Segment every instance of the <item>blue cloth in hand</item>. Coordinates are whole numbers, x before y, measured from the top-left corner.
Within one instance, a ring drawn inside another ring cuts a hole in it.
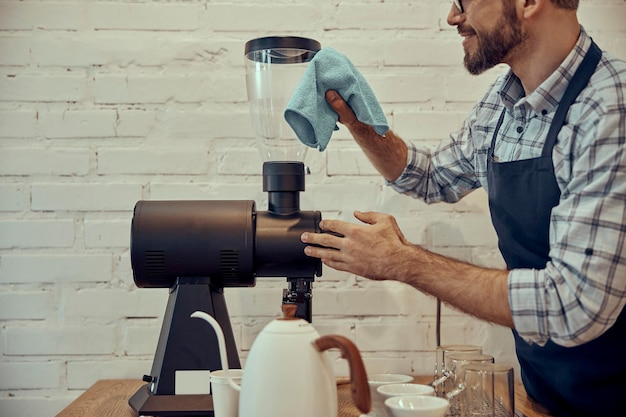
[[[335,90],[344,99],[354,112],[358,120],[372,126],[379,135],[385,135],[389,129],[386,118],[372,90],[362,75],[346,56],[329,47],[325,47],[318,52],[311,61],[288,103],[284,112],[284,118],[294,131],[301,142],[310,147],[318,147],[320,151],[324,151],[329,143],[333,130],[337,130],[338,114],[330,107],[325,98],[325,93],[329,90]]]

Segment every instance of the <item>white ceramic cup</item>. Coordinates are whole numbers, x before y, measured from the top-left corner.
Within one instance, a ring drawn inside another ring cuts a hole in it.
[[[383,385],[389,384],[410,383],[415,379],[412,376],[400,374],[388,374],[376,374],[368,375],[368,383],[370,392],[372,411],[365,416],[370,417],[385,417],[387,416],[381,395],[378,393],[377,388]]]
[[[389,412],[390,417],[444,417],[449,407],[449,401],[439,397],[431,396],[400,396],[387,399],[384,404]]]
[[[232,388],[225,377],[223,370],[217,370],[210,373],[211,390],[213,398],[214,414],[215,417],[238,417],[239,411],[239,392]],[[243,370],[239,369],[229,369],[228,371],[232,378],[237,384],[241,384],[241,379],[243,375]]]
[[[428,396],[435,396],[435,389],[429,385],[410,383],[402,383],[400,384],[390,384],[382,385],[377,388],[378,393],[384,401],[390,398],[398,396],[415,396],[419,395]]]

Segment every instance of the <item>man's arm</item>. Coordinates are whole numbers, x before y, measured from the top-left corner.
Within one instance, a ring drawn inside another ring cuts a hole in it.
[[[339,122],[346,126],[373,165],[385,179],[391,182],[395,180],[401,175],[405,168],[407,159],[407,147],[404,141],[398,137],[390,130],[385,136],[381,136],[376,133],[372,126],[366,124],[359,121],[352,110],[336,91],[331,90],[326,93],[326,98],[330,106],[339,115]]]
[[[325,234],[304,233],[302,239],[305,243],[327,247],[308,246],[305,251],[307,255],[321,258],[323,263],[332,268],[353,273],[374,280],[395,280],[406,283],[419,290],[437,297],[458,309],[482,319],[513,328],[513,323],[508,300],[508,271],[482,268],[436,254],[409,243],[404,237],[392,216],[379,213],[358,213],[354,215],[366,225],[357,225],[335,220],[323,220],[321,224],[322,229],[339,233],[342,237]],[[359,121],[349,106],[336,92],[331,90],[326,93],[326,100],[339,117],[339,122],[346,126],[375,168],[390,182],[397,180],[406,168],[408,152],[407,144],[390,130],[384,137],[377,134],[372,127]]]
[[[320,225],[323,230],[338,233],[341,237],[326,233],[304,233],[301,240],[306,243],[325,247],[307,246],[304,252],[309,256],[320,258],[325,265],[338,270],[345,271],[374,280],[394,280],[406,283],[421,291],[437,297],[456,308],[481,319],[512,328],[513,322],[508,300],[508,271],[483,268],[436,254],[410,243],[405,239],[394,218],[390,215],[370,212],[366,213],[355,212],[355,217],[366,224],[354,224],[336,220],[323,220]]]

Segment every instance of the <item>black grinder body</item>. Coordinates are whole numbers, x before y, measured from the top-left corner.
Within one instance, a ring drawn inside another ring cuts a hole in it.
[[[231,201],[208,200],[204,201],[141,201],[136,204],[131,233],[131,259],[134,280],[137,286],[143,288],[170,288],[180,277],[208,277],[214,287],[247,287],[255,285],[256,277],[313,277],[322,275],[320,260],[304,255],[304,246],[299,237],[304,231],[319,232],[320,211],[299,211],[282,215],[267,211],[256,212],[254,200]]]
[[[131,229],[131,258],[134,280],[138,287],[164,288],[171,287],[180,277],[205,277],[210,279],[212,285],[219,287],[238,287],[255,286],[255,277],[280,277],[313,278],[321,275],[321,263],[319,259],[306,257],[300,235],[305,231],[320,232],[319,225],[322,214],[318,211],[301,211],[299,207],[299,192],[304,191],[304,165],[298,162],[273,162],[264,164],[263,179],[263,188],[268,194],[268,211],[257,212],[254,200],[149,201],[140,201],[136,204]]]

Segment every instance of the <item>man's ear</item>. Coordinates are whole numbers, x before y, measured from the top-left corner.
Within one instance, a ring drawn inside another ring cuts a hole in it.
[[[530,18],[535,17],[538,13],[542,11],[546,4],[550,2],[550,0],[515,0],[517,9],[520,16],[524,18]]]

